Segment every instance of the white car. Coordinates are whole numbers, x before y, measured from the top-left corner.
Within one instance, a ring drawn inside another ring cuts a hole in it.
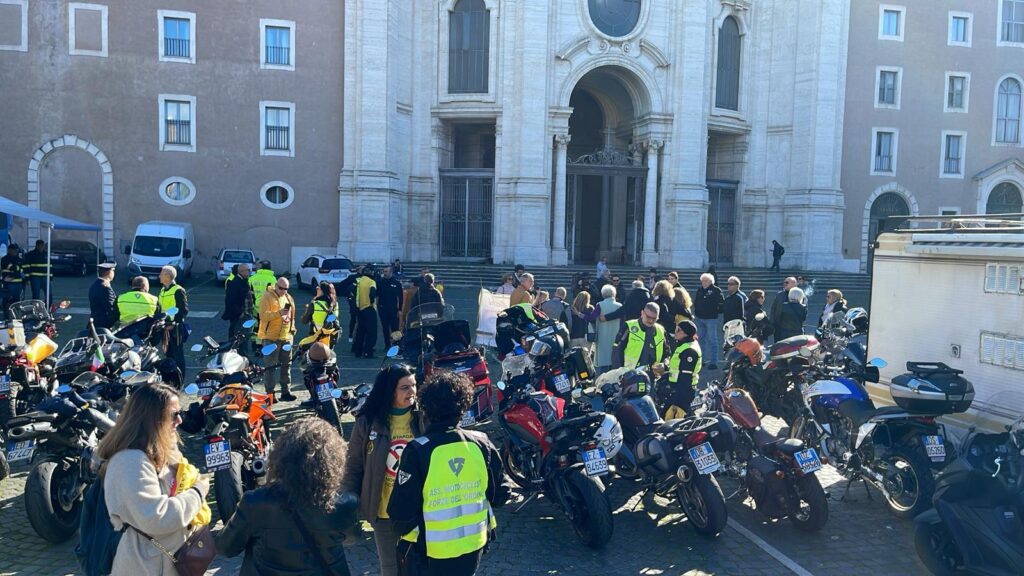
[[[239,264],[247,264],[251,267],[256,261],[255,255],[250,249],[223,249],[216,258],[215,269],[217,279],[222,281],[227,279],[230,276],[233,266]]]
[[[352,273],[352,261],[345,256],[332,256],[314,255],[304,260],[296,274],[296,280],[299,285],[313,289],[321,281],[326,281],[334,284],[338,284],[346,280]]]

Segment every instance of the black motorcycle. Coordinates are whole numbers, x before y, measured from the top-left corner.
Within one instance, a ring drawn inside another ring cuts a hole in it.
[[[969,573],[990,576],[1004,576],[1019,575],[1024,565],[1024,417],[1000,434],[976,433],[972,428],[958,459],[946,467],[937,478],[932,508],[915,519],[915,547],[919,557],[931,573],[940,576]]]

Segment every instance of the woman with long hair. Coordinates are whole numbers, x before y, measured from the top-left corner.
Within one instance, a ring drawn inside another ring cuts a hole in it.
[[[652,301],[658,305],[659,309],[659,318],[658,322],[663,326],[666,335],[671,335],[675,333],[676,324],[674,311],[675,305],[673,301],[674,295],[674,290],[671,284],[668,280],[660,280],[655,283],[651,293]]]
[[[596,308],[591,305],[591,297],[590,293],[586,291],[581,291],[575,298],[571,306],[571,312],[573,316],[570,328],[570,346],[575,347],[589,348],[590,346],[588,335],[591,331],[591,323],[599,317],[595,312]]]
[[[344,495],[340,489],[345,459],[346,443],[334,428],[320,417],[303,417],[289,425],[276,439],[268,461],[267,484],[263,487],[244,494],[235,512],[215,540],[219,552],[230,557],[246,552],[240,574],[247,576],[274,574],[330,574],[345,576],[350,574],[343,545],[347,533],[356,526],[356,500],[350,495]]]
[[[676,324],[685,320],[693,321],[694,317],[692,311],[693,307],[692,299],[686,288],[680,285],[673,286],[673,301],[672,310]]]
[[[300,322],[310,324],[310,334],[314,333],[324,326],[327,316],[335,315],[335,321],[340,326],[338,319],[339,311],[337,296],[334,285],[326,281],[322,281],[317,284],[314,299],[307,305]],[[336,336],[332,340],[332,347],[336,340]]]
[[[179,489],[178,466],[189,466],[179,451],[180,438],[176,429],[181,422],[181,407],[177,391],[166,384],[140,386],[129,399],[115,426],[99,443],[96,455],[101,461],[100,475],[111,523],[115,530],[124,530],[114,557],[111,575],[135,576],[141,574],[171,576],[177,574],[172,554],[184,544],[190,534],[189,529],[204,506],[209,487],[209,478],[200,476],[190,488]]]
[[[379,558],[381,576],[395,576],[397,572],[396,546],[401,535],[395,531],[387,512],[388,502],[393,491],[402,454],[410,441],[424,432],[419,412],[415,408],[417,385],[413,369],[404,365],[392,365],[379,372],[370,393],[355,422],[349,445],[342,488],[342,492],[356,494],[359,499],[359,511],[362,518],[372,525]]]

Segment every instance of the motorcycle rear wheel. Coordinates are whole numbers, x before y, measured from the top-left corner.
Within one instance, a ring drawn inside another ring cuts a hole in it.
[[[9,464],[6,458],[4,450],[0,450],[0,482],[8,476],[9,476],[10,472]],[[3,442],[3,438],[0,434],[0,442]]]
[[[245,485],[243,477],[243,467],[244,459],[241,453],[232,451],[230,455],[230,467],[214,472],[214,493],[216,497],[216,505],[222,521],[226,524],[233,514],[245,490]]]
[[[962,563],[961,555],[945,526],[941,524],[920,523],[915,526],[914,539],[915,549],[921,561],[934,576],[952,576],[958,573],[958,568]]]
[[[8,421],[17,415],[17,396],[20,386],[18,383],[11,381],[7,398],[0,400],[0,429],[7,430],[7,425]],[[0,446],[0,451],[4,448]]]
[[[676,488],[676,494],[680,505],[694,530],[700,535],[713,538],[718,536],[727,524],[728,514],[724,495],[716,479],[711,475],[696,474],[689,482],[680,482]]]
[[[887,461],[890,469],[896,468],[895,472],[889,471],[886,475],[886,488],[889,493],[887,500],[891,511],[898,517],[911,520],[931,506],[932,497],[934,493],[935,482],[930,467],[923,457],[911,448],[907,447],[901,447],[894,450]],[[893,486],[900,490],[899,494],[894,493]],[[904,497],[908,492],[911,496]]]
[[[611,507],[605,494],[601,480],[586,476],[577,470],[569,473],[566,484],[568,489],[566,495],[572,508],[571,521],[577,535],[588,548],[599,549],[604,547],[612,537],[614,529],[614,522]]]
[[[821,530],[827,522],[829,515],[829,510],[827,497],[816,475],[810,474],[798,479],[795,487],[801,509],[789,515],[790,521],[799,529],[806,532],[816,532]]]
[[[331,398],[329,401],[321,403],[319,408],[320,416],[339,432],[338,433],[344,438],[344,433],[337,404],[335,399]]]
[[[58,544],[67,541],[77,532],[79,526],[82,497],[78,498],[67,507],[61,503],[60,492],[63,483],[67,481],[70,473],[61,463],[52,461],[43,461],[34,466],[30,472],[26,484],[24,493],[26,513],[30,523],[38,535],[47,541]]]

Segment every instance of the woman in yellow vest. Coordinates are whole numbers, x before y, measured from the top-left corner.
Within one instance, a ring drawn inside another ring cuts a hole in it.
[[[330,336],[330,341],[326,342],[332,350],[337,340],[340,332],[339,309],[335,288],[330,282],[322,281],[317,284],[314,299],[306,307],[300,322],[310,325],[310,334],[314,334],[323,328],[327,321],[327,317],[333,315],[335,319],[333,325],[337,328]]]
[[[424,574],[430,576],[472,576],[476,571],[496,524],[492,508],[503,505],[508,497],[499,453],[484,433],[460,429],[459,422],[473,400],[473,384],[465,375],[441,370],[430,376],[419,391],[419,403],[429,423],[426,433],[409,444],[403,453],[387,512],[397,532],[403,535],[397,552],[402,573]]]
[[[666,376],[667,385],[659,388],[665,391],[658,395],[662,400],[665,419],[669,420],[684,417],[689,410],[694,399],[702,365],[701,349],[697,339],[697,329],[695,324],[687,319],[676,325],[674,334],[675,346],[669,360],[668,372]]]

